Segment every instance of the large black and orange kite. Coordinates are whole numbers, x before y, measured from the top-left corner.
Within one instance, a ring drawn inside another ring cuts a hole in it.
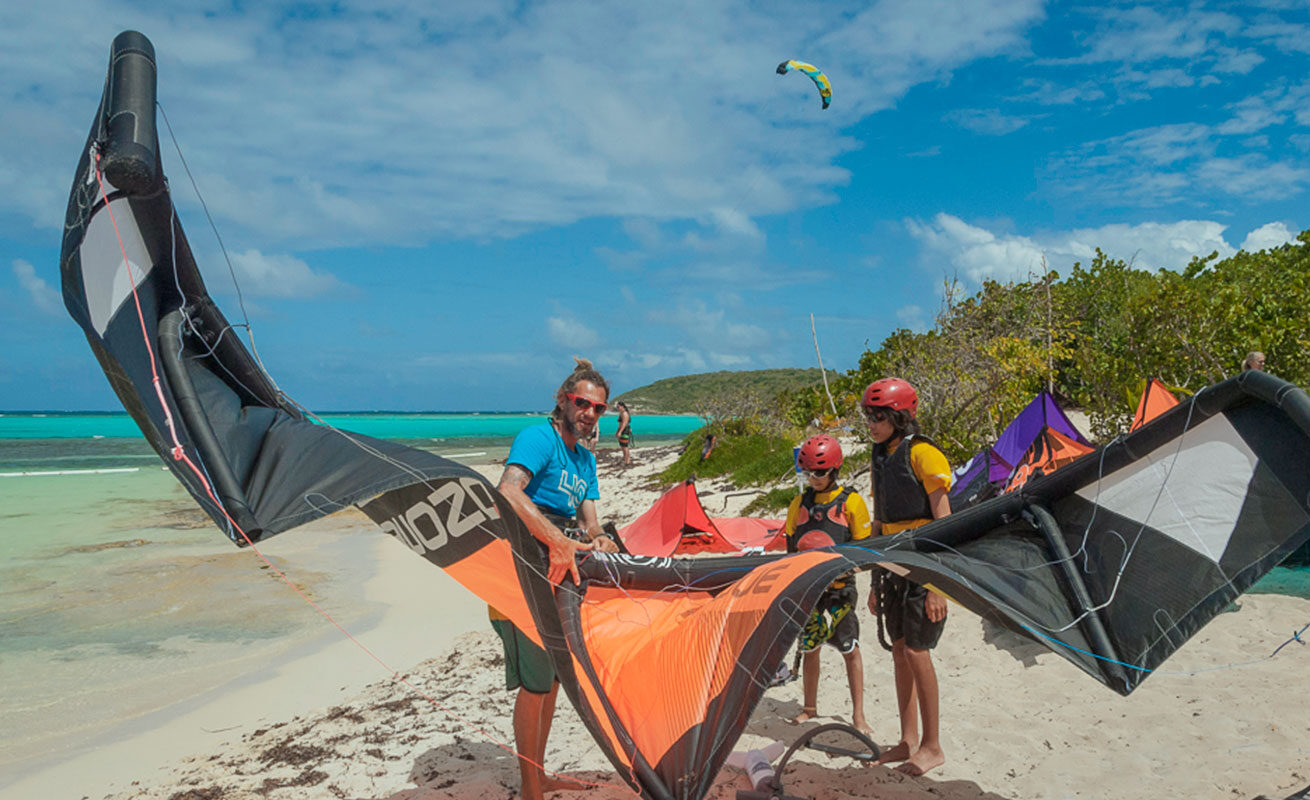
[[[1014,491],[907,534],[805,553],[686,560],[594,555],[581,565],[582,582],[552,587],[538,546],[501,496],[474,471],[433,454],[316,425],[276,389],[210,298],[174,211],[155,136],[155,62],[150,41],[130,30],[115,38],[105,90],[72,186],[60,259],[65,305],[82,329],[117,395],[157,452],[196,501],[237,545],[271,536],[353,504],[397,538],[507,615],[548,649],[570,700],[621,776],[646,798],[700,798],[709,787],[822,591],[842,573],[878,563],[932,585],[966,607],[1039,641],[1114,690],[1126,695],[1231,600],[1310,537],[1310,400],[1304,392],[1263,372],[1251,372],[1200,392],[1143,428]]]

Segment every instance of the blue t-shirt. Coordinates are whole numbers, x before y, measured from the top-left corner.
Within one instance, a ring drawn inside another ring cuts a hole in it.
[[[567,517],[576,516],[578,506],[586,499],[594,500],[599,498],[595,456],[579,443],[572,452],[564,444],[559,434],[549,422],[524,429],[515,437],[506,463],[518,465],[531,472],[532,476],[525,491],[528,498],[538,506],[552,513]]]

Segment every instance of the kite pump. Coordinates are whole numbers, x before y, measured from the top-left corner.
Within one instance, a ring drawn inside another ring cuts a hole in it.
[[[751,755],[756,755],[759,751],[751,751],[747,758],[746,770],[754,788],[750,790],[737,790],[736,800],[804,800],[806,799],[786,794],[782,782],[782,776],[788,762],[794,753],[802,747],[824,752],[832,756],[845,756],[868,762],[875,762],[881,754],[877,745],[867,736],[852,726],[841,723],[829,723],[812,728],[801,734],[782,756],[775,772],[764,757],[752,760]],[[813,741],[821,734],[837,732],[845,733],[857,740],[866,750],[855,750]]]

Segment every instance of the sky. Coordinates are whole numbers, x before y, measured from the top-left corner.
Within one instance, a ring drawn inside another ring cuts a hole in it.
[[[1047,266],[1063,274],[1099,249],[1146,269],[1180,269],[1194,257],[1279,246],[1310,225],[1310,1],[1051,4],[1035,0],[643,3],[355,0],[332,2],[50,1],[3,6],[0,15],[0,383],[0,410],[118,410],[118,402],[59,296],[59,245],[70,182],[99,100],[113,36],[127,27],[146,33],[157,51],[163,158],[179,214],[211,292],[232,322],[248,320],[262,361],[284,391],[313,410],[529,410],[546,408],[576,354],[592,359],[618,393],[664,377],[708,371],[817,366],[811,314],[825,368],[847,370],[896,328],[930,328],[950,279],[972,292],[986,279],[1024,280]],[[821,67],[834,88],[826,111],[804,74],[776,75],[777,63],[794,57]]]

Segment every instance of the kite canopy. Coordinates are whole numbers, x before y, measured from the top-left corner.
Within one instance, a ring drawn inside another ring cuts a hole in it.
[[[1090,444],[1067,417],[1053,396],[1042,390],[1003,430],[995,445],[984,449],[956,471],[954,484],[949,494],[952,507],[956,511],[987,499],[1002,491],[1010,481],[1019,462],[1023,460],[1043,430],[1050,429],[1090,449]]]
[[[786,75],[789,71],[797,70],[802,72],[812,79],[820,95],[823,109],[828,109],[832,96],[831,85],[826,75],[816,67],[808,63],[796,60],[787,60],[778,65],[776,72],[780,75]]]
[[[688,480],[668,490],[642,515],[618,532],[626,550],[635,555],[659,556],[686,555],[698,553],[737,553],[748,550],[784,550],[783,521],[748,518],[710,518],[701,503],[693,480]]]
[[[847,571],[880,564],[942,591],[972,610],[1035,639],[1114,690],[1126,695],[1236,596],[1310,537],[1310,396],[1267,373],[1251,371],[1199,393],[1128,436],[1003,495],[908,533],[795,554],[686,559],[593,554],[580,564],[581,584],[550,585],[544,553],[505,500],[475,472],[429,453],[316,425],[280,393],[209,298],[170,199],[153,127],[154,61],[150,41],[130,30],[115,38],[105,90],[71,190],[61,257],[63,297],[120,400],[173,473],[226,534],[238,543],[283,531],[355,503],[378,525],[500,610],[548,650],[565,693],[620,776],[645,798],[696,800],[706,793],[824,589]],[[737,541],[715,521],[725,541]]]
[[[991,481],[990,474],[1003,472],[1008,476],[1013,470],[1013,466],[1004,461],[993,447],[988,446],[955,471],[953,486],[949,493],[952,508],[958,510],[990,498],[999,493],[996,484]]]
[[[1015,417],[998,438],[994,447],[997,453],[1005,463],[1017,465],[1044,427],[1050,428],[1084,445],[1091,445],[1071,422],[1054,397],[1048,392],[1043,390]],[[1009,473],[1001,474],[994,469],[990,476],[991,481],[1004,482],[1009,478]]]
[[[1048,474],[1095,450],[1091,446],[1082,443],[1048,426],[1043,428],[1014,469],[1004,491],[1011,492],[1022,486],[1029,480],[1039,475]]]
[[[1145,385],[1130,427],[1130,431],[1136,430],[1178,404],[1178,400],[1158,378],[1152,378]]]

